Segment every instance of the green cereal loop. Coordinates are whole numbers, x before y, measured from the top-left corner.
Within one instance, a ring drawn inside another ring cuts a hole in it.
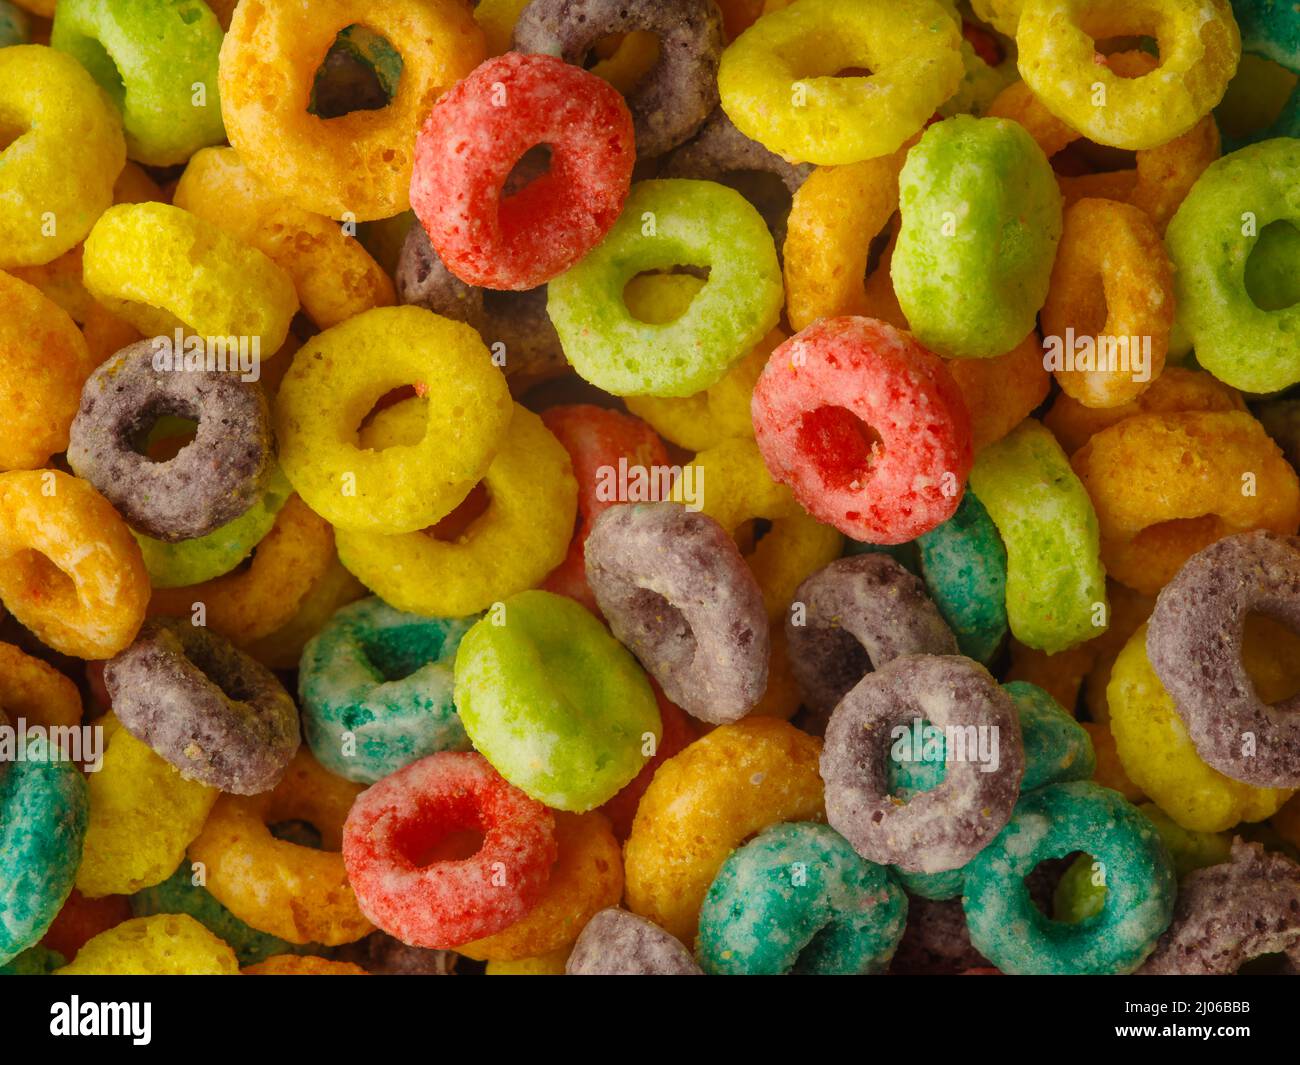
[[[27,13],[5,0],[0,0],[0,47],[10,46],[27,43],[30,39],[30,24]]]
[[[701,909],[697,947],[698,960],[706,973],[717,975],[775,975],[788,973],[814,975],[874,974],[885,970],[897,947],[906,924],[907,898],[886,869],[861,858],[841,835],[822,823],[787,823],[768,828],[727,858],[709,888]]]
[[[1021,681],[1013,681],[1002,685],[1017,706],[1025,754],[1025,770],[1021,785],[1022,794],[1053,783],[1092,779],[1096,766],[1096,757],[1089,734],[1048,692],[1033,684]]]
[[[547,309],[569,361],[582,378],[615,395],[691,396],[713,385],[777,323],[783,301],[783,282],[772,237],[760,214],[736,190],[708,181],[669,179],[640,182],[633,187],[621,216],[603,242],[576,265],[549,283]],[[625,287],[637,274],[675,266],[708,267],[709,278],[679,319],[659,326],[634,318],[623,297]]]
[[[161,883],[141,890],[130,896],[130,905],[134,917],[145,917],[160,914],[183,914],[194,918],[220,939],[227,943],[235,953],[241,966],[255,964],[271,956],[281,954],[322,954],[328,949],[318,944],[293,944],[253,928],[236,917],[203,887],[194,884],[192,866],[188,861],[182,861],[174,873]]]
[[[82,772],[74,762],[48,759],[49,751],[43,742],[29,738],[24,759],[0,765],[0,851],[5,875],[0,880],[0,965],[5,964],[41,940],[71,891],[81,859],[89,814],[88,790]]]
[[[1260,229],[1257,242],[1247,261],[1244,273],[1245,289],[1255,305],[1265,311],[1281,310],[1300,302],[1300,229],[1289,222],[1280,220]]]
[[[996,527],[974,492],[967,489],[954,516],[916,540],[921,571],[931,597],[956,636],[961,653],[987,666],[1000,647],[1007,630],[1005,599],[1007,564],[1006,552]]]
[[[218,90],[218,57],[224,34],[214,14],[202,0],[58,0],[50,45],[73,56],[86,68],[122,111],[129,158],[148,165],[166,166],[184,162],[200,148],[224,142],[225,133]],[[201,90],[202,103],[194,102]]]
[[[1039,421],[1027,419],[1007,436],[979,452],[968,480],[997,527],[1008,554],[1006,605],[1010,630],[1023,644],[1052,654],[1101,634],[1109,618],[1096,515],[1091,501],[1054,436]],[[1096,608],[1103,624],[1093,625]]]
[[[1001,970],[1011,974],[1063,974],[1096,975],[1131,973],[1145,960],[1172,919],[1176,887],[1174,869],[1169,852],[1154,825],[1118,793],[1091,782],[1076,781],[1051,785],[1023,795],[1011,820],[996,839],[967,865],[963,904],[973,946]],[[1077,852],[1084,851],[1100,863],[1108,890],[1102,912],[1074,924],[1050,920],[1032,903],[1024,880],[1040,862]]]
[[[583,813],[607,801],[638,774],[662,733],[655,695],[638,662],[591,613],[570,598],[537,590],[519,593],[488,612],[461,640],[455,663],[455,701],[463,724],[474,746],[506,780],[549,807]]]
[[[901,226],[890,270],[896,293],[912,332],[922,344],[944,357],[975,358],[998,356],[1012,350],[1035,326],[1036,316],[1045,300],[1062,223],[1062,197],[1047,157],[1021,125],[1013,121],[961,115],[933,124],[908,154],[900,175]]]
[[[1247,263],[1261,233],[1277,220],[1300,226],[1300,139],[1279,138],[1254,144],[1215,161],[1200,175],[1168,226],[1166,241],[1175,269],[1175,292],[1180,322],[1194,346],[1197,362],[1220,380],[1243,391],[1261,393],[1279,391],[1300,381],[1300,304],[1266,311],[1251,299],[1246,286]],[[1300,260],[1294,257],[1296,244],[1282,237],[1270,250],[1270,255],[1286,254],[1291,274],[1300,271]]]
[[[237,567],[269,532],[293,490],[277,463],[264,496],[241,516],[202,537],[171,543],[158,540],[133,530],[132,534],[140,547],[153,588],[187,587],[224,575]]]

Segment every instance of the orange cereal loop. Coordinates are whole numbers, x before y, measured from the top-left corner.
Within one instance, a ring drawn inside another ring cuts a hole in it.
[[[92,364],[97,367],[122,348],[143,338],[142,334],[129,323],[113,314],[101,304],[95,302],[89,307],[82,331],[90,355]]]
[[[1082,199],[1064,212],[1062,233],[1041,318],[1051,367],[1064,392],[1088,407],[1116,407],[1134,400],[1160,375],[1164,367],[1174,315],[1173,268],[1158,232],[1149,217],[1137,207],[1103,199]],[[1081,341],[1092,346],[1091,365],[1081,369],[1075,364],[1081,356]]]
[[[882,304],[880,292],[868,293],[869,283],[864,285],[873,239],[885,229],[898,206],[900,170],[914,137],[893,154],[842,166],[816,168],[793,197],[783,252],[788,321],[797,332],[823,316],[868,315]],[[889,277],[887,268],[878,264],[871,277]]]
[[[139,547],[119,513],[87,482],[58,470],[35,470],[0,473],[0,599],[18,621],[54,650],[86,659],[105,659],[128,647],[142,623],[149,596],[149,580]]]
[[[29,726],[68,727],[79,725],[82,717],[82,705],[79,691],[71,680],[46,662],[26,654],[12,644],[0,642],[0,710],[7,714],[11,722],[24,718]]]
[[[485,52],[484,35],[462,0],[315,0],[310,5],[244,0],[236,9],[221,49],[219,84],[223,119],[231,144],[267,185],[306,210],[332,218],[365,221],[393,216],[408,208],[415,136],[438,97],[482,62]],[[385,39],[402,55],[402,73],[392,100],[382,110],[360,110],[326,120],[307,111],[317,68],[341,31],[358,22]]]
[[[625,850],[626,903],[632,911],[651,920],[688,945],[695,937],[700,907],[710,884],[728,855],[749,837],[769,825],[789,821],[824,820],[823,786],[819,772],[821,741],[784,722],[770,718],[752,718],[718,728],[661,765],[640,804]]]
[[[333,528],[308,508],[297,495],[292,495],[278,514],[269,534],[256,546],[250,563],[224,575],[194,586],[155,590],[149,603],[149,615],[191,617],[202,603],[205,625],[242,647],[271,634],[292,620],[307,596],[328,571],[335,560]]]
[[[1130,802],[1136,804],[1146,801],[1146,795],[1128,776],[1120,759],[1115,741],[1108,724],[1096,722],[1081,722],[1082,726],[1089,734],[1096,757],[1096,767],[1093,778],[1097,783],[1117,791]]]
[[[1012,638],[1010,642],[1011,664],[1004,681],[1025,681],[1044,689],[1069,713],[1074,717],[1084,678],[1095,662],[1096,650],[1090,641],[1054,654],[1031,648]]]
[[[554,816],[558,855],[541,898],[523,919],[494,935],[456,947],[456,952],[476,960],[513,961],[547,954],[571,945],[591,918],[602,909],[618,905],[623,893],[623,867],[621,850],[605,815],[598,812],[576,814],[557,811]]]
[[[352,963],[331,960],[317,956],[305,955],[282,954],[269,957],[259,963],[244,967],[241,971],[241,975],[305,975],[366,976],[370,974],[360,966]]]
[[[1191,555],[1223,537],[1259,528],[1290,535],[1300,527],[1300,479],[1255,418],[1241,412],[1138,414],[1096,434],[1070,461],[1092,500],[1099,523],[1102,561],[1111,577],[1147,595],[1158,592]]]
[[[189,858],[205,865],[207,889],[238,918],[254,928],[294,943],[316,942],[331,946],[355,941],[374,929],[360,910],[346,874],[341,851],[341,828],[354,799],[365,788],[326,772],[304,748],[299,751],[274,790],[254,796],[221,795],[200,834],[189,847]],[[321,835],[321,850],[275,838],[270,827],[286,821],[306,821]]]
[[[1023,421],[1046,397],[1050,388],[1050,376],[1044,367],[1042,345],[1036,332],[1031,332],[1022,342],[1006,354],[986,359],[961,359],[945,360],[945,364],[959,387],[971,418],[973,447],[976,451],[1002,438]]]
[[[1239,392],[1204,371],[1170,366],[1135,400],[1115,407],[1090,409],[1064,393],[1058,395],[1042,421],[1056,437],[1065,452],[1072,455],[1094,435],[1130,417],[1140,414],[1191,412],[1196,411],[1209,412],[1246,411],[1246,405]]]
[[[31,469],[44,465],[51,456],[67,448],[69,428],[78,408],[82,386],[95,367],[85,341],[71,317],[34,286],[0,270],[0,407],[5,413],[5,427],[0,436],[0,469]]]
[[[785,624],[772,625],[767,688],[759,701],[749,713],[748,717],[769,717],[788,721],[797,713],[801,704],[802,695],[789,662]]]
[[[191,158],[177,186],[173,203],[226,230],[239,240],[259,250],[291,277],[304,311],[320,329],[328,328],[371,308],[396,303],[394,283],[360,243],[330,218],[304,210],[262,184],[233,148],[219,147],[200,150]]]

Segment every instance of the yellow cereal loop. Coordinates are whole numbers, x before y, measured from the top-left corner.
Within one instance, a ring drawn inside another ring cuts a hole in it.
[[[200,150],[190,160],[174,193],[173,204],[223,229],[243,243],[263,253],[292,278],[304,312],[323,330],[374,307],[389,306],[397,302],[393,282],[357,239],[328,217],[304,210],[268,188],[247,167],[233,148],[217,147]]]
[[[1259,788],[1229,778],[1200,760],[1172,700],[1149,663],[1146,650],[1147,625],[1141,626],[1129,640],[1113,666],[1107,692],[1111,728],[1123,766],[1129,777],[1182,828],[1217,833],[1243,822],[1261,821],[1273,815],[1295,793],[1293,789]],[[1261,698],[1269,701],[1269,693],[1260,691]]]
[[[239,965],[233,950],[198,921],[186,914],[159,914],[125,921],[95,936],[82,946],[73,962],[55,971],[55,975],[239,975]]]
[[[0,152],[0,267],[49,263],[81,241],[112,200],[113,183],[124,166],[126,149],[120,116],[115,106],[78,62],[65,54],[40,45],[16,45],[0,49],[0,145],[6,145]]]
[[[106,747],[100,771],[88,774],[90,816],[76,888],[91,898],[109,894],[128,894],[163,881],[175,871],[191,841],[199,834],[219,793],[216,789],[185,779],[177,770],[123,728],[110,713],[95,724],[103,726]]]
[[[414,532],[448,515],[486,472],[510,424],[512,408],[505,378],[474,329],[415,306],[372,309],[316,336],[299,349],[277,395],[274,407],[280,463],[305,503],[337,528],[389,535]],[[360,442],[357,432],[378,401],[391,391],[411,385],[424,390],[425,423],[412,437],[386,447]]]
[[[147,335],[168,334],[181,327],[200,337],[256,338],[262,357],[269,357],[282,346],[299,303],[290,277],[259,251],[244,244],[217,227],[177,207],[159,203],[119,204],[104,212],[86,240],[83,263],[85,286],[100,303]]]
[[[520,591],[534,587],[566,557],[577,511],[577,487],[568,453],[533,412],[517,405],[505,439],[482,480],[488,499],[487,509],[450,540],[424,530],[395,536],[338,529],[337,542],[340,561],[371,591],[398,610],[434,617],[458,617],[473,614]],[[362,436],[363,446],[383,447],[389,441],[400,442],[424,417],[419,407],[425,402],[415,398],[380,413]]]
[[[487,963],[485,975],[492,976],[555,976],[564,975],[566,962],[571,951],[571,943],[549,953],[539,956],[514,960],[494,960]]]

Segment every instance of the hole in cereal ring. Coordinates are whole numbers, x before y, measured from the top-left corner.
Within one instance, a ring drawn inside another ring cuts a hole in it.
[[[300,846],[317,850],[324,850],[320,831],[313,824],[303,819],[287,819],[269,825],[268,829],[274,838]]]
[[[684,315],[708,279],[711,268],[685,265],[656,270],[642,271],[628,281],[623,290],[624,301],[634,319],[653,325],[668,324]]]
[[[1281,621],[1258,612],[1250,612],[1245,619],[1242,652],[1243,668],[1251,680],[1256,694],[1264,704],[1273,705],[1280,704],[1300,693],[1300,634]]]
[[[582,60],[580,65],[613,85],[623,95],[631,95],[658,64],[662,49],[658,36],[650,31],[639,30],[624,34],[614,34],[599,38]]]
[[[445,643],[444,633],[438,625],[413,624],[385,628],[382,633],[366,633],[359,638],[360,648],[368,661],[387,683],[404,679],[442,655]]]
[[[832,490],[859,489],[870,478],[873,465],[883,452],[883,444],[878,434],[849,410],[838,406],[826,406],[803,414],[797,434],[800,450],[817,469],[823,482]]]
[[[54,605],[62,602],[73,603],[77,602],[77,591],[73,579],[44,554],[34,549],[25,549],[10,556],[9,564],[21,577],[17,583],[22,589],[23,598],[53,609]]]
[[[436,823],[415,819],[401,823],[394,831],[392,841],[399,853],[414,866],[422,868],[441,862],[465,860],[476,854],[483,846],[485,834],[476,812],[467,796],[465,802],[455,809],[444,810]]]
[[[1025,887],[1032,903],[1043,915],[1051,920],[1066,924],[1077,923],[1099,911],[1105,899],[1104,884],[1104,869],[1083,851],[1075,851],[1062,857],[1046,859],[1040,862],[1025,879]]]
[[[502,190],[502,196],[506,198],[517,195],[530,184],[549,173],[551,165],[553,150],[551,146],[543,143],[534,145],[525,151],[517,161],[505,180]]]
[[[1300,302],[1300,229],[1285,219],[1272,222],[1261,229],[1248,257],[1244,272],[1244,282],[1247,293],[1256,306],[1265,311],[1281,310]]]
[[[760,516],[746,521],[736,528],[733,537],[742,555],[747,556],[751,555],[761,541],[773,528],[773,522]]]
[[[146,413],[144,421],[131,438],[132,450],[154,462],[166,462],[172,460],[194,441],[198,427],[197,419],[173,413]]]
[[[490,494],[484,482],[478,482],[470,491],[461,503],[437,523],[425,531],[431,538],[444,542],[455,542],[468,533],[473,525],[489,508],[491,501]]]
[[[308,111],[324,119],[337,118],[358,111],[383,110],[397,94],[403,66],[401,55],[386,38],[362,25],[353,24],[340,31],[317,71],[314,81]]]

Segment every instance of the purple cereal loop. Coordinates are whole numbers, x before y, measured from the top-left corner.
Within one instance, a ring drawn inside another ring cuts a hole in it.
[[[565,975],[704,975],[690,953],[683,944],[665,930],[645,919],[619,908],[610,908],[599,912],[588,922],[575,944],[566,963]]]

